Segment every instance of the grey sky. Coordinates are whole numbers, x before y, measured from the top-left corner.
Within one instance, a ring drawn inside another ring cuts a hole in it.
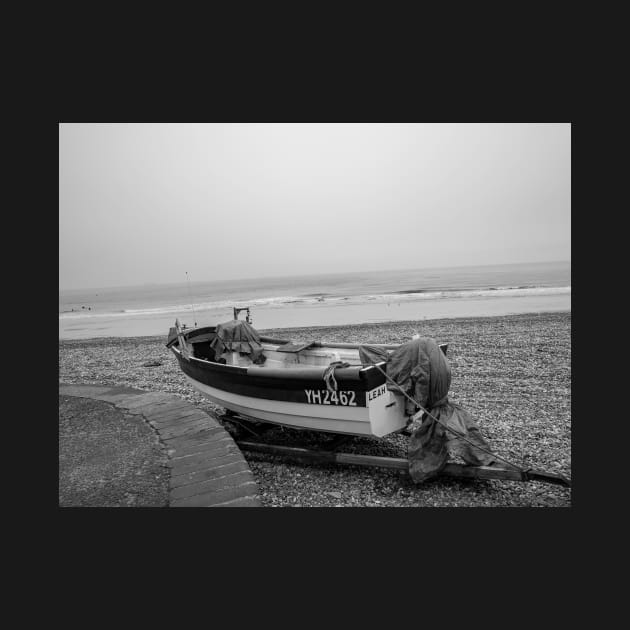
[[[186,270],[192,281],[367,270],[571,260],[570,128],[567,124],[59,124],[59,289],[186,281]]]

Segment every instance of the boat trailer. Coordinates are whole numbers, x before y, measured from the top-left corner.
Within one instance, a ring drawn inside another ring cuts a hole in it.
[[[269,444],[258,440],[234,440],[241,450],[283,457],[305,463],[336,464],[386,468],[409,472],[409,461],[404,458],[365,455],[340,452],[335,449],[355,436],[342,435],[334,439],[328,450],[320,449],[310,449],[290,446]],[[571,487],[571,480],[562,474],[551,473],[533,469],[525,469],[504,464],[484,466],[476,466],[449,462],[439,473],[438,477],[492,480],[503,480],[527,482],[536,481]],[[244,428],[256,438],[260,438],[264,432],[279,425],[258,422],[227,410],[220,418],[226,420]],[[409,435],[404,429],[401,433]]]

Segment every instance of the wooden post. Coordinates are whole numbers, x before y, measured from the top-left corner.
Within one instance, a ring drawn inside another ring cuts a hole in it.
[[[184,358],[189,359],[190,357],[190,352],[183,334],[180,323],[177,317],[175,324],[175,328],[176,326],[178,340],[181,353]]]

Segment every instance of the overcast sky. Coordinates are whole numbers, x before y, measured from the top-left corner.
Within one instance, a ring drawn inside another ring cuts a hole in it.
[[[185,271],[192,281],[301,274],[522,262],[571,260],[570,124],[59,124],[59,289],[186,281]]]

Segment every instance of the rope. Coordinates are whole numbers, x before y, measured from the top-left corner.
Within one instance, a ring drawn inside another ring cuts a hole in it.
[[[338,386],[334,374],[335,369],[344,367],[348,367],[351,365],[349,363],[341,361],[336,361],[329,364],[326,368],[323,374],[323,379],[326,383],[327,389],[330,393],[338,390]]]
[[[414,399],[405,392],[403,391],[402,387],[383,371],[377,364],[372,363],[370,364],[362,364],[366,366],[373,366],[383,374],[387,380],[391,381],[395,385],[396,385],[404,396],[418,407],[425,413],[448,431],[455,434],[455,435],[475,448],[491,456],[501,460],[516,469],[522,472],[526,472],[522,468],[516,465],[504,458],[475,444],[469,440],[462,434],[451,428],[434,416]]]

